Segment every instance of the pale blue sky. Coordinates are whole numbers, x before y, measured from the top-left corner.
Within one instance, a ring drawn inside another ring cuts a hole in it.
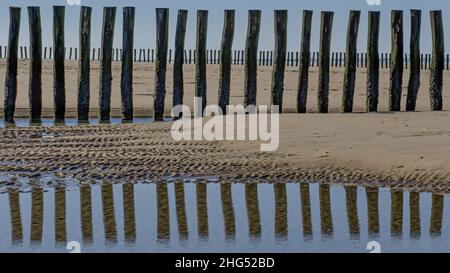
[[[381,10],[380,51],[387,52],[390,48],[390,9],[403,9],[405,22],[405,46],[407,51],[409,38],[409,9],[414,8],[422,9],[422,37],[421,42],[423,51],[429,51],[431,46],[429,11],[435,9],[439,9],[443,11],[446,41],[450,41],[450,7],[446,0],[382,0],[382,6],[369,6],[365,0],[219,0],[82,0],[82,5],[93,6],[92,39],[92,47],[99,47],[103,6],[118,6],[116,22],[115,47],[121,47],[122,27],[122,6],[136,6],[136,11],[135,48],[154,48],[155,32],[155,7],[162,7],[170,8],[170,33],[169,46],[173,48],[177,9],[189,9],[186,48],[195,48],[195,22],[197,9],[209,9],[208,40],[208,48],[215,49],[219,48],[222,30],[224,9],[236,9],[236,29],[234,47],[239,50],[244,48],[247,25],[247,10],[252,9],[262,9],[262,24],[260,40],[260,50],[273,50],[273,9],[288,9],[288,50],[294,51],[298,50],[300,42],[301,16],[303,9],[310,9],[314,11],[312,37],[312,49],[317,50],[319,36],[320,16],[320,11],[325,10],[335,11],[334,25],[332,41],[332,50],[337,51],[344,50],[348,15],[350,9],[362,10],[358,51],[366,51],[367,11],[372,10]],[[6,45],[8,33],[9,15],[8,6],[23,6],[22,14],[20,40],[21,45],[28,45],[29,38],[26,6],[34,5],[41,7],[44,46],[50,46],[52,42],[52,5],[66,5],[66,0],[1,0],[0,9],[0,17],[4,21],[0,26],[0,44]],[[79,6],[66,6],[66,46],[78,46]],[[450,45],[445,51],[450,52]]]

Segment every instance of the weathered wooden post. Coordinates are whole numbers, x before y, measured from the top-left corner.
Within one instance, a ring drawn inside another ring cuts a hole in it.
[[[69,49],[69,60],[73,59],[72,58],[72,52],[73,48],[71,46]]]
[[[30,73],[29,88],[30,110],[30,119],[32,123],[41,123],[42,101],[42,35],[40,13],[40,7],[28,7],[29,26],[30,34]]]
[[[332,32],[332,26],[333,22],[334,12],[321,12],[320,44],[319,71],[318,96],[318,109],[320,113],[328,113],[328,104],[329,82],[330,58],[330,47]]]
[[[90,7],[82,6],[80,12],[80,32],[79,36],[80,50],[80,55],[78,73],[78,121],[84,123],[88,122],[89,118],[90,94],[90,55],[91,39],[91,20],[92,8]],[[95,53],[94,56],[95,59]]]
[[[183,68],[183,55],[185,44],[185,38],[187,21],[188,11],[186,10],[179,10],[178,13],[175,42],[175,52],[173,74],[173,107],[183,104],[184,91]]]
[[[101,122],[109,122],[110,120],[111,99],[112,81],[112,70],[111,66],[112,60],[112,48],[114,36],[114,31],[116,11],[116,7],[105,7],[103,13],[103,24],[101,46],[102,46],[100,64],[99,96],[99,117]]]
[[[222,110],[222,113],[226,114],[226,108],[229,103],[230,92],[231,74],[231,55],[234,35],[235,17],[235,10],[224,10],[224,22],[222,38],[221,47],[221,53],[219,87],[219,92],[218,90],[219,98],[219,106]]]
[[[393,10],[391,14],[391,37],[392,41],[391,52],[391,62],[390,72],[391,76],[390,81],[390,98],[389,103],[390,111],[400,111],[401,107],[402,82],[403,76],[403,11],[399,10]]]
[[[444,52],[444,35],[442,17],[442,10],[430,11],[430,16],[432,32],[433,49],[431,65],[430,78],[430,89],[431,107],[433,111],[442,111],[443,107],[442,95],[443,75],[445,53]]]
[[[53,86],[54,90],[54,100],[55,122],[63,122],[65,118],[65,106],[66,102],[65,91],[65,71],[64,64],[65,60],[64,55],[65,39],[64,32],[65,10],[65,6],[54,6],[53,9],[54,14],[53,19],[53,42],[55,50],[54,66],[53,70],[54,84]]]
[[[367,112],[376,112],[378,108],[379,86],[379,56],[378,49],[380,18],[380,12],[376,11],[369,11],[368,18],[368,35],[367,46],[368,54],[367,77],[366,85],[367,91],[367,100],[366,104]]]
[[[47,47],[44,47],[44,53],[43,58],[44,60],[47,59]]]
[[[284,86],[284,78],[286,62],[287,31],[287,24],[288,10],[274,10],[274,19],[275,41],[275,50],[273,69],[272,75],[271,98],[271,106],[279,106],[279,113],[283,112],[282,111],[282,107]]]
[[[164,106],[166,90],[166,72],[167,62],[168,40],[168,31],[169,9],[165,8],[156,8],[156,53],[155,76],[154,101],[154,121],[162,121],[164,116]]]
[[[360,15],[360,11],[351,10],[349,16],[349,21],[347,33],[347,43],[345,63],[344,81],[343,86],[342,109],[343,112],[352,112],[353,108],[353,103],[355,86],[356,74],[356,61],[357,43]]]
[[[92,59],[94,62],[95,60],[95,56],[96,56],[95,52],[95,48],[93,48]]]
[[[257,60],[258,46],[260,29],[261,15],[261,10],[249,10],[248,15],[248,23],[246,40],[245,51],[245,64],[244,71],[245,69],[244,90],[244,106],[246,107],[249,105],[256,105],[257,87],[257,69],[258,65]]]
[[[197,29],[196,40],[195,63],[196,66],[195,71],[196,78],[195,83],[195,97],[201,98],[202,102],[201,109],[201,113],[197,113],[202,116],[207,103],[207,92],[206,69],[206,58],[207,32],[208,14],[208,10],[197,10]]]
[[[24,47],[20,46],[20,59],[23,59],[23,48]]]
[[[411,10],[411,24],[410,47],[410,74],[408,88],[406,111],[414,111],[416,106],[416,102],[417,96],[420,86],[420,44],[421,22],[421,10]]]
[[[297,113],[306,113],[307,106],[308,83],[309,77],[310,55],[310,49],[311,31],[313,11],[311,10],[303,10],[302,29],[302,33],[300,53],[300,62],[298,83],[297,106]]]
[[[129,122],[133,120],[133,57],[134,37],[135,7],[123,7],[123,46],[122,53],[121,90],[121,99],[122,117],[122,121]]]
[[[9,35],[7,53],[5,49],[5,54],[7,54],[6,66],[5,87],[4,117],[5,122],[10,123],[14,123],[14,118],[15,108],[17,93],[17,82],[18,54],[18,44],[20,28],[21,7],[9,7],[10,16]]]

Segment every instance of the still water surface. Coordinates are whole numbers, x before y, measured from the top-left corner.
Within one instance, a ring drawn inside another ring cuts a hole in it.
[[[22,190],[3,190],[0,196],[0,252],[67,252],[66,247],[68,241],[79,241],[83,252],[369,252],[366,248],[368,241],[380,242],[382,252],[450,252],[450,214],[443,209],[450,205],[447,196],[433,194],[394,191],[384,188],[368,188],[348,186],[298,183],[276,184],[202,183],[193,181],[184,183],[92,185],[79,187],[71,184],[66,187]]]

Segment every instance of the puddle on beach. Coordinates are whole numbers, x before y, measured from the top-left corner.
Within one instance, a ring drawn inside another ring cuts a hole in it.
[[[19,127],[29,127],[30,125],[30,120],[25,118],[18,118],[20,119],[15,119],[15,124],[12,126]],[[154,119],[152,118],[135,118],[134,120],[133,118],[133,123],[138,124],[146,123],[150,123],[154,121]],[[40,125],[48,127],[56,125],[55,124],[54,119],[42,119],[42,121]],[[64,125],[69,126],[74,126],[78,125],[78,120],[76,119],[65,119]],[[121,124],[122,122],[121,118],[111,118],[109,124]],[[90,125],[98,125],[99,123],[99,119],[90,119],[89,122]],[[0,120],[0,128],[5,128],[6,126],[5,122],[2,120]],[[171,119],[165,119],[168,121]]]
[[[381,252],[450,252],[450,215],[444,208],[449,206],[449,197],[428,193],[392,192],[386,188],[369,188],[335,185],[295,183],[279,184],[204,183],[191,181],[185,183],[96,185],[84,186],[68,185],[64,188],[6,189],[0,195],[0,252],[70,252],[66,248],[67,242],[74,241],[81,243],[81,252],[369,252],[366,245],[372,241],[380,242]]]

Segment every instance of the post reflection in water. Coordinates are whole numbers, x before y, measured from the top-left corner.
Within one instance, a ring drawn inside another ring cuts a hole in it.
[[[225,236],[227,240],[234,240],[235,238],[236,233],[235,218],[232,199],[232,184],[228,182],[224,183],[221,183],[220,188],[223,213],[224,223]]]
[[[92,207],[92,195],[90,186],[82,186],[80,189],[80,207],[81,225],[81,229],[83,244],[87,246],[91,245],[93,241],[93,230]]]
[[[420,221],[420,194],[416,192],[410,192],[409,196],[410,212],[410,237],[412,238],[416,238],[420,237],[421,232]]]
[[[430,221],[430,235],[433,237],[438,237],[441,235],[444,204],[444,196],[435,194],[433,194],[432,197],[432,205]]]
[[[126,244],[132,244],[136,242],[136,227],[135,212],[134,189],[134,184],[122,184],[123,200],[123,207],[124,229],[124,236]]]
[[[370,237],[378,237],[379,235],[379,200],[378,202],[379,196],[379,192],[378,188],[373,188],[370,187],[366,188],[367,209],[368,223],[368,233]]]
[[[403,224],[403,192],[399,191],[391,191],[391,236],[394,238],[401,238],[402,234]]]
[[[178,227],[179,239],[182,241],[188,240],[189,235],[186,212],[185,197],[184,184],[179,182],[175,182],[177,183],[174,183],[175,195],[176,210]]]
[[[275,216],[274,221],[275,233],[275,237],[279,239],[286,239],[288,234],[288,229],[287,206],[287,201],[286,184],[282,183],[275,183],[274,186],[275,208]]]
[[[61,187],[57,187],[54,192],[55,200],[55,244],[63,246],[66,245],[67,240],[66,221],[66,192],[65,188]]]
[[[198,235],[200,239],[208,239],[209,236],[208,223],[207,198],[207,184],[203,182],[201,183],[197,183],[196,185],[197,213],[197,223]]]
[[[248,231],[250,239],[260,239],[261,235],[261,225],[259,205],[258,194],[258,184],[254,183],[250,184],[245,184],[245,195],[247,211],[248,225]]]
[[[11,240],[13,245],[18,245],[22,244],[23,240],[23,230],[21,217],[20,204],[20,195],[18,191],[16,190],[12,190],[8,193],[9,195],[10,216],[11,218]]]
[[[168,189],[166,183],[159,183],[156,185],[157,195],[157,238],[158,242],[164,243],[170,240],[170,233],[169,210]]]
[[[331,204],[330,189],[330,185],[322,184],[319,187],[319,193],[320,209],[321,227],[321,231],[323,238],[332,238],[333,236],[333,226],[332,219]]]
[[[304,239],[308,240],[312,239],[313,232],[312,231],[311,207],[310,200],[310,195],[309,184],[307,183],[301,183],[300,186],[301,211],[302,214],[303,232]]]
[[[113,186],[110,184],[105,184],[101,186],[102,201],[103,213],[104,233],[105,239],[105,243],[113,245],[117,243],[117,233],[115,215],[114,205]]]
[[[347,186],[345,187],[346,199],[347,215],[350,237],[354,239],[359,239],[360,233],[357,204],[357,187],[355,186]]]
[[[38,247],[41,245],[43,232],[43,212],[44,208],[43,191],[42,189],[34,189],[31,195],[32,200],[31,207],[31,222],[30,241],[31,245]]]

